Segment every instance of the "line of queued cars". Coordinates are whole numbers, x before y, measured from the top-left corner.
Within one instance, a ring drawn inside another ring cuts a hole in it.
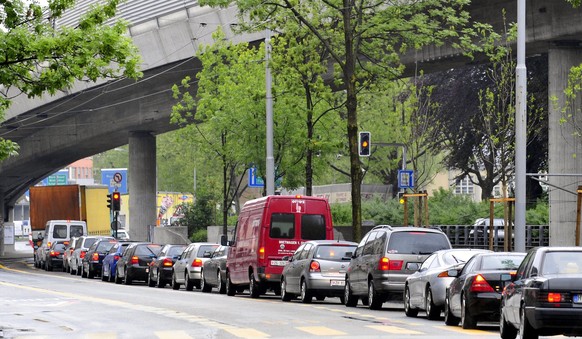
[[[474,329],[479,322],[499,322],[500,334],[503,339],[525,338],[536,339],[541,335],[582,336],[582,256],[582,247],[537,247],[527,253],[497,252],[480,249],[453,249],[446,235],[440,229],[381,225],[368,232],[359,243],[341,240],[314,240],[303,242],[293,254],[285,257],[280,289],[275,291],[285,303],[297,298],[304,303],[336,296],[345,307],[356,307],[360,302],[371,309],[380,309],[385,301],[403,300],[405,315],[415,317],[423,310],[430,321],[444,318],[445,325]],[[120,241],[110,237],[85,236],[73,239],[69,242],[55,242],[48,252],[45,267],[48,271],[55,267],[87,278],[100,277],[104,281],[127,284],[137,280],[146,282],[147,286],[162,288],[169,284],[175,290],[184,285],[186,290],[199,289],[203,292],[211,292],[214,287],[220,295],[227,293],[227,261],[229,246],[199,241],[188,245],[171,244],[163,245],[144,242]]]

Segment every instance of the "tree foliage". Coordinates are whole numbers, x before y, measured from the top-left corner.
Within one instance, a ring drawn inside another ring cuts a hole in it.
[[[64,11],[75,6],[75,0],[48,0],[48,6],[43,8],[37,1],[12,0],[0,2],[0,51],[0,119],[2,119],[13,98],[18,95],[25,95],[32,98],[70,88],[75,81],[95,81],[99,79],[123,76],[134,78],[139,77],[138,67],[140,60],[138,52],[126,33],[126,24],[120,21],[110,25],[107,21],[115,15],[117,7],[121,0],[108,0],[93,6],[82,16],[75,27],[54,26],[55,20],[61,17]],[[17,145],[8,140],[0,139],[0,160],[15,154],[18,149]]]
[[[428,45],[440,45],[447,41],[456,47],[472,45],[470,31],[465,29],[469,24],[469,17],[466,7],[470,2],[466,0],[452,0],[446,1],[434,0],[407,2],[366,0],[362,1],[346,0],[297,2],[286,0],[267,1],[261,0],[200,0],[201,5],[225,6],[236,4],[241,13],[241,21],[250,22],[246,29],[261,30],[267,28],[284,33],[285,25],[292,21],[317,38],[330,56],[334,67],[334,83],[345,90],[346,100],[345,104],[346,132],[349,147],[353,228],[354,239],[359,240],[361,236],[361,186],[363,175],[357,150],[358,120],[358,94],[381,79],[385,80],[396,79],[401,75],[404,68],[400,59],[406,51]]]

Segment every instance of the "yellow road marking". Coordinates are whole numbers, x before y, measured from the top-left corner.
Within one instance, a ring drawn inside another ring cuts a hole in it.
[[[112,332],[102,332],[100,333],[95,333],[87,334],[85,337],[88,339],[113,339],[117,338],[117,334]]]
[[[373,325],[369,325],[371,326],[365,326],[367,327],[376,330],[389,333],[396,334],[425,334],[425,333],[417,331],[394,326]]]
[[[239,329],[226,329],[226,331],[235,336],[242,338],[265,338],[270,337],[269,335],[263,332],[254,329],[248,328],[241,328]]]
[[[444,329],[450,331],[459,333],[477,335],[475,334],[482,335],[486,335],[499,336],[499,333],[494,333],[492,332],[475,329],[462,329],[461,327],[455,326],[433,326],[436,328],[440,330]]]
[[[321,326],[312,326],[310,327],[296,327],[297,329],[308,333],[312,335],[321,336],[343,335],[346,335],[346,333],[341,331],[335,330],[327,327]]]

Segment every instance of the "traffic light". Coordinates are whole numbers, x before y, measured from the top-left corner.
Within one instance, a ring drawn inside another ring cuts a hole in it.
[[[112,194],[107,194],[107,208],[111,210],[112,208]]]
[[[115,211],[120,211],[120,204],[121,196],[119,192],[114,192],[111,194],[112,200],[112,210]]]
[[[359,156],[370,156],[371,137],[371,133],[369,132],[359,132],[359,141],[358,148]]]

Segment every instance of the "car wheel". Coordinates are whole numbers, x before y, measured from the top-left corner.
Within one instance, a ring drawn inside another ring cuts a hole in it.
[[[164,288],[166,284],[166,283],[162,278],[161,273],[158,269],[157,273],[156,286],[156,287],[160,288]]]
[[[124,275],[123,284],[126,285],[131,285],[132,283],[132,279],[129,274],[129,273],[126,268],[125,272],[124,270]]]
[[[368,286],[368,294],[369,306],[368,304],[369,309],[376,310],[381,309],[382,307],[383,302],[381,297],[377,292],[375,289],[375,285],[372,279],[369,283]]]
[[[344,290],[344,303],[346,307],[356,307],[358,302],[358,298],[352,294],[351,288],[349,283],[346,279]]]
[[[258,298],[260,295],[260,290],[258,282],[254,279],[254,274],[251,272],[249,275],[249,291],[251,298]]]
[[[432,291],[429,286],[427,289],[425,301],[425,305],[426,315],[429,320],[438,320],[440,317],[441,309],[434,304],[433,300]]]
[[[150,271],[148,273],[148,287],[155,287],[156,285],[156,281],[151,278],[153,278],[152,275],[153,269],[150,268]]]
[[[453,315],[450,309],[450,303],[448,293],[445,299],[445,315],[444,313],[445,320],[445,324],[449,326],[457,326],[461,319]]]
[[[109,276],[108,278],[109,282],[113,282],[115,281],[115,277],[114,273],[115,273],[110,266],[109,272]]]
[[[225,294],[226,290],[225,285],[226,285],[222,280],[221,273],[219,269],[217,272],[217,288],[219,293],[221,294]]]
[[[201,277],[200,288],[202,292],[207,292],[205,293],[211,292],[212,288],[212,286],[208,284],[205,280],[204,270],[202,270],[201,273]]]
[[[528,320],[523,307],[522,306],[520,313],[520,325],[519,334],[521,339],[538,339],[539,337],[538,333],[536,333],[535,329],[532,327]]]
[[[91,270],[91,268],[89,265],[87,272],[87,278],[89,279],[93,279],[95,276],[95,272]]]
[[[409,317],[416,317],[418,314],[418,309],[412,308],[411,304],[410,303],[410,292],[408,286],[405,287],[404,298],[404,307],[405,315]]]
[[[114,279],[115,284],[120,284],[122,283],[122,279],[119,276],[119,272],[118,267],[116,267]]]
[[[311,303],[312,301],[312,296],[313,298],[311,291],[307,288],[307,284],[305,279],[302,279],[301,283],[300,294],[301,301],[304,303]]]
[[[281,300],[285,302],[291,301],[292,297],[292,295],[286,292],[286,281],[284,277],[283,278],[281,282]]]
[[[517,329],[511,324],[506,321],[503,311],[501,311],[500,320],[500,335],[502,339],[515,339],[517,335]]]
[[[465,329],[472,329],[476,328],[476,321],[471,315],[467,304],[466,297],[464,294],[461,299],[461,320],[462,328]]]
[[[172,283],[171,281],[172,289],[175,290],[179,290],[180,286],[180,284],[176,281],[176,277],[175,272],[173,272],[172,277]]]
[[[48,271],[53,271],[53,269],[52,264],[51,266],[47,260],[47,266],[46,264],[47,270]]]
[[[107,276],[106,277],[105,272],[107,272],[109,271],[104,268],[106,267],[103,267],[102,270],[101,276],[101,280],[105,282],[109,280],[109,276]]]
[[[185,290],[186,289],[188,291],[192,291],[194,287],[194,285],[193,281],[189,279],[188,272],[186,271],[184,275]]]
[[[229,272],[227,272],[226,275],[226,288],[225,286],[226,294],[229,296],[235,296],[236,292],[236,286],[233,285],[231,281]]]

